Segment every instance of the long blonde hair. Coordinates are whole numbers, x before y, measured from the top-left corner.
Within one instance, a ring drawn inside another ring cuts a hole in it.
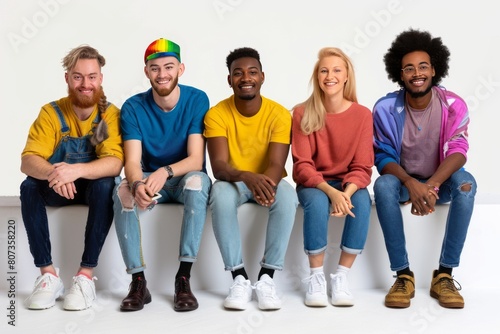
[[[357,102],[356,87],[355,77],[353,65],[349,58],[341,49],[334,47],[324,47],[318,53],[318,59],[315,64],[310,81],[313,87],[313,91],[309,98],[302,104],[305,108],[304,114],[301,123],[301,129],[304,134],[308,135],[323,128],[325,124],[326,111],[323,102],[324,93],[319,85],[318,76],[319,64],[325,57],[334,56],[341,58],[345,63],[347,70],[348,79],[344,86],[343,94],[345,99],[353,102]]]

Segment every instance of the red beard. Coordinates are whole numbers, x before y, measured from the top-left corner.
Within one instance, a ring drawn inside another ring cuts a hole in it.
[[[104,94],[103,91],[102,87],[99,87],[99,90],[94,92],[91,96],[85,96],[81,95],[78,91],[69,87],[68,88],[68,96],[72,104],[79,108],[89,108],[96,105]]]

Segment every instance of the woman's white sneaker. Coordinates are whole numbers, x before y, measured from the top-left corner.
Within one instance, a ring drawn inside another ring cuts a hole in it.
[[[301,281],[308,284],[307,290],[305,298],[305,305],[315,307],[324,307],[328,305],[327,285],[324,273],[320,272],[321,273],[315,273]]]
[[[340,273],[338,274],[330,274],[331,280],[331,301],[332,305],[337,306],[354,306],[354,298],[349,289],[347,277],[344,273]]]

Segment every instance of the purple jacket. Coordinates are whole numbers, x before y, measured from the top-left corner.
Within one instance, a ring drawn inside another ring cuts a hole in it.
[[[403,135],[403,131],[406,114],[404,101],[405,93],[404,88],[398,91],[392,92],[381,98],[376,102],[373,110],[374,132],[375,165],[380,174],[386,164],[390,162],[400,164],[400,159]],[[434,86],[433,88],[441,102],[442,110],[442,117],[440,137],[440,162],[453,153],[462,153],[467,159],[467,152],[469,147],[468,140],[468,133],[469,115],[467,106],[464,100],[457,95],[439,86]]]

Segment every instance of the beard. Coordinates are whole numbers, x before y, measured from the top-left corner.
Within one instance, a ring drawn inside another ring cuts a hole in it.
[[[95,90],[91,96],[85,96],[79,93],[76,89],[69,87],[68,88],[68,96],[72,104],[79,108],[89,108],[97,104],[103,95],[103,90],[101,86],[96,92]]]
[[[150,80],[151,85],[152,87],[158,95],[164,97],[170,95],[170,93],[174,90],[178,83],[178,77],[176,77],[172,79],[170,83],[171,83],[170,87],[160,88],[158,86],[154,81]]]
[[[407,86],[405,87],[408,94],[413,98],[419,98],[424,96],[428,94],[431,90],[433,85],[431,84],[423,91],[414,91],[410,90]]]
[[[244,100],[248,101],[252,100],[257,96],[255,95],[238,95],[238,97],[240,100]]]

